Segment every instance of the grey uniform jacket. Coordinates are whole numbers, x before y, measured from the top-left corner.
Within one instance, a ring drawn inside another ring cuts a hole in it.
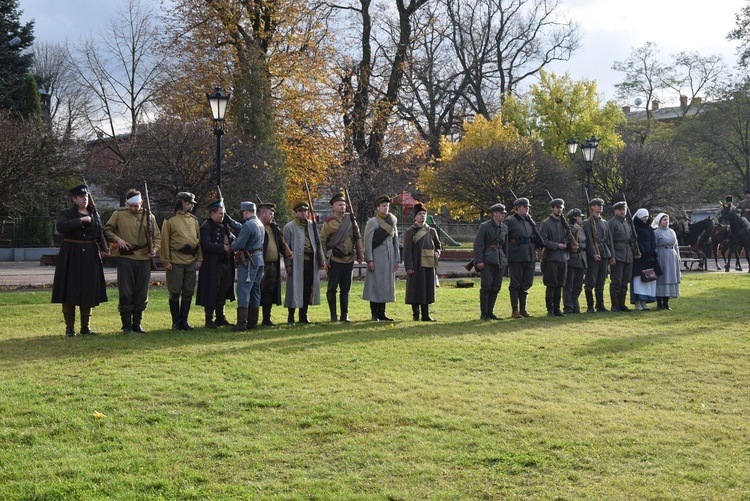
[[[506,255],[507,243],[507,227],[502,221],[499,225],[495,223],[493,218],[480,224],[473,245],[475,263],[481,263],[503,267],[507,267],[507,259]]]
[[[588,257],[593,258],[597,253],[597,246],[601,259],[608,259],[614,256],[609,230],[607,223],[599,217],[593,216],[583,221],[583,227],[586,243],[586,253]],[[596,240],[592,228],[592,226],[595,231]]]
[[[550,216],[541,223],[539,231],[544,241],[545,251],[542,259],[547,262],[567,262],[569,259],[569,253],[567,247],[564,249],[558,249],[558,243],[566,243],[565,236],[565,231],[561,220]]]
[[[629,222],[620,216],[615,216],[607,222],[612,242],[614,252],[614,256],[617,261],[629,263],[633,262],[633,250],[630,241],[633,233]]]

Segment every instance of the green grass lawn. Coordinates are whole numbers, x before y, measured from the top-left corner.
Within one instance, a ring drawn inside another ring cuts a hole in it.
[[[106,499],[502,499],[750,499],[750,351],[746,315],[749,274],[686,274],[680,299],[671,301],[672,311],[544,317],[541,279],[531,288],[530,319],[510,320],[507,288],[503,288],[496,311],[506,320],[489,323],[478,321],[478,289],[457,289],[444,279],[433,311],[438,324],[413,322],[399,283],[398,302],[388,307],[395,323],[372,322],[358,281],[352,293],[352,325],[330,324],[326,306],[311,307],[312,326],[281,326],[240,333],[220,329],[171,332],[166,289],[153,288],[144,324],[149,333],[124,336],[119,331],[116,290],[109,289],[110,302],[95,309],[92,327],[102,335],[65,339],[60,305],[50,305],[50,292],[9,292],[0,294],[0,496],[3,500]],[[202,326],[202,312],[194,307],[190,322]],[[275,307],[273,320],[281,324],[287,311]]]

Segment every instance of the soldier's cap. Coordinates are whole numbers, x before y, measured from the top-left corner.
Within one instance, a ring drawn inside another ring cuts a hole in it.
[[[600,198],[594,198],[590,200],[589,205],[590,206],[598,205],[599,206],[603,206],[604,204],[604,200]]]
[[[391,201],[390,197],[386,195],[381,195],[374,200],[374,207],[378,207],[380,204],[385,202],[390,203]]]
[[[427,210],[425,206],[421,202],[417,202],[414,206],[413,208],[413,212],[415,215],[419,213],[420,212],[426,212]]]
[[[193,194],[189,192],[180,192],[176,195],[176,199],[181,200],[182,200],[195,204],[197,203]]]
[[[489,209],[490,213],[499,212],[503,213],[507,213],[505,205],[501,203],[499,203],[492,205]]]
[[[213,201],[209,205],[208,203],[207,209],[210,210],[215,208],[224,207],[223,200],[221,199]]]
[[[555,198],[550,201],[549,204],[550,207],[564,207],[564,200],[560,198]]]
[[[625,201],[620,201],[612,205],[613,210],[614,209],[626,209],[627,207],[627,205]]]
[[[725,200],[727,203],[731,203],[733,202],[733,198],[732,195],[727,195],[725,199]]]
[[[88,188],[85,184],[81,184],[69,190],[70,195],[73,196],[86,195],[89,193]]]
[[[579,217],[583,215],[582,210],[578,208],[574,208],[567,212],[567,217],[570,218],[574,218]]]
[[[257,205],[258,209],[259,210],[265,208],[272,210],[270,211],[275,211],[276,205],[273,203],[261,203]]]
[[[245,201],[241,202],[240,207],[241,211],[248,211],[255,212],[256,208],[256,206],[254,202],[250,201]]]
[[[339,201],[345,201],[345,197],[343,193],[335,193],[332,197],[329,202],[331,206],[332,205]]]
[[[530,203],[528,199],[529,198],[521,197],[514,201],[514,207],[524,206],[526,207],[530,207]]]
[[[309,210],[309,205],[305,202],[298,202],[298,203],[294,205],[293,210],[296,212],[302,210]]]

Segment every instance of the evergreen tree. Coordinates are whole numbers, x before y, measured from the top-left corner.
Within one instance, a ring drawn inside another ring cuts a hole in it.
[[[41,102],[39,88],[35,78],[32,74],[27,74],[22,85],[21,100],[19,112],[23,119],[41,118]]]
[[[18,0],[0,0],[0,109],[19,109],[23,100],[22,91],[23,83],[26,76],[30,71],[33,60],[31,52],[24,53],[25,49],[31,47],[34,39],[33,32],[33,20],[22,25],[20,21],[21,12],[18,8]],[[21,40],[11,46],[10,42],[16,37]]]

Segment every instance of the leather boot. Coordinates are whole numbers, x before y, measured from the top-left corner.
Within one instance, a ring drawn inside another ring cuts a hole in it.
[[[429,304],[422,304],[420,305],[421,311],[421,321],[432,322],[436,322],[437,320],[431,317],[429,313]]]
[[[671,308],[669,305],[669,297],[664,297],[663,300],[663,309],[666,310],[671,310]]]
[[[193,328],[188,322],[188,318],[191,306],[192,295],[183,295],[181,299],[180,310],[180,326],[182,330],[193,330]]]
[[[337,322],[338,320],[337,312],[336,295],[336,291],[332,289],[326,292],[326,296],[329,309],[330,313],[331,322]]]
[[[379,307],[378,320],[385,321],[394,321],[394,319],[386,315],[386,303],[378,303]]]
[[[181,330],[180,323],[180,311],[179,296],[173,297],[171,294],[169,300],[170,311],[172,319],[172,323],[171,330],[176,331]]]
[[[75,326],[75,318],[76,314],[74,305],[63,304],[62,309],[65,323],[66,327],[66,337],[75,337],[76,335],[74,328]]]
[[[420,317],[419,306],[419,304],[412,304],[411,307],[412,307],[413,321],[419,321]]]
[[[142,326],[143,310],[139,311],[134,311],[133,314],[133,329],[132,327],[133,332],[142,333],[148,333]]]
[[[218,303],[217,302],[216,313],[216,318],[215,323],[217,327],[226,326],[233,326],[228,321],[225,315],[225,302],[223,301]]]
[[[272,322],[271,317],[271,315],[272,305],[263,305],[262,308],[262,325],[267,326],[275,326],[276,324]]]
[[[520,313],[518,309],[518,292],[515,290],[510,290],[510,299],[512,310],[515,313]],[[513,315],[513,318],[520,318],[514,315]]]
[[[658,297],[656,298],[657,302],[657,310],[662,310],[663,308],[663,297]]]
[[[247,328],[248,312],[248,308],[241,308],[237,307],[237,322],[231,331],[239,332],[240,331],[245,331]]]
[[[547,286],[545,292],[545,301],[547,313],[547,317],[555,317],[554,308],[554,287]]]
[[[587,313],[594,313],[596,312],[594,300],[594,295],[592,290],[590,289],[585,289],[585,294],[587,305]]]
[[[619,302],[620,302],[620,295],[616,293],[610,293],[611,306],[610,311],[615,312],[620,312],[621,310]]]
[[[348,315],[348,304],[349,298],[347,293],[340,292],[340,297],[339,295],[341,313],[338,321],[347,323],[351,322],[351,321]]]
[[[619,306],[621,311],[626,312],[631,312],[632,310],[626,305],[628,293],[626,292],[625,292],[620,295]]]
[[[303,307],[299,309],[298,322],[304,324],[312,324],[308,317],[308,305],[304,305]]]
[[[256,329],[258,324],[259,314],[260,309],[256,307],[248,308],[247,330],[251,330]]]
[[[218,325],[214,322],[213,317],[213,309],[206,307],[204,308],[205,312],[205,323],[204,327],[207,328],[212,329],[216,329]]]
[[[371,301],[370,304],[371,316],[371,320],[374,321],[379,321],[379,304]]]
[[[489,321],[490,319],[488,313],[489,292],[480,290],[480,319],[484,321]]]
[[[123,334],[129,334],[133,332],[132,325],[132,316],[133,316],[131,312],[121,312],[120,313],[122,325],[121,329],[123,332]]]
[[[294,316],[295,312],[295,308],[288,308],[288,314],[287,323],[290,324],[295,324],[295,320]]]
[[[564,291],[563,296],[563,314],[570,314],[574,313],[574,309],[575,309],[573,297],[571,292]]]
[[[500,320],[502,319],[494,314],[494,309],[496,302],[498,294],[497,292],[488,292],[487,309],[487,315],[490,320]]]
[[[604,302],[604,294],[603,290],[597,290],[595,291],[596,303],[596,311],[601,312],[608,312],[609,310],[605,307]]]
[[[525,293],[519,293],[519,309],[520,313],[523,317],[527,318],[531,316],[526,309],[527,301],[527,294]]]
[[[553,300],[553,311],[555,316],[564,316],[564,314],[561,310],[562,292],[562,288],[559,287],[555,289]]]
[[[80,331],[82,335],[96,335],[98,334],[90,329],[90,321],[92,314],[91,315],[92,308],[88,308],[80,307],[80,315],[81,327]]]

